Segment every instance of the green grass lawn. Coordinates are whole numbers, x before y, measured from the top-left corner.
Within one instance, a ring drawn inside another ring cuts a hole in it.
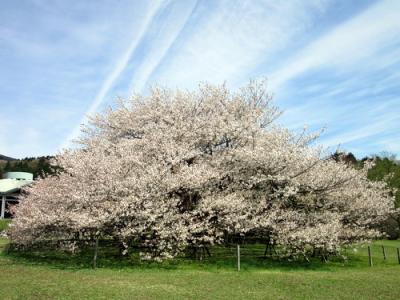
[[[0,219],[0,232],[1,232],[7,228],[9,223],[10,223],[10,220],[8,219]]]
[[[0,238],[0,247],[2,252],[0,256],[0,299],[400,299],[400,266],[397,261],[396,247],[400,247],[400,241],[377,241],[373,245],[374,266],[369,268],[367,250],[364,246],[355,250],[347,249],[348,261],[336,258],[326,263],[322,263],[316,260],[310,263],[302,262],[284,262],[262,257],[263,245],[242,246],[242,272],[235,271],[235,253],[233,248],[221,248],[212,249],[212,257],[201,261],[194,261],[182,258],[160,264],[139,262],[136,255],[129,259],[117,259],[104,247],[100,250],[99,263],[100,268],[94,270],[90,268],[90,252],[73,256],[55,252],[32,251],[28,253],[8,253],[4,251],[8,241]],[[386,246],[387,260],[383,260],[381,245]]]

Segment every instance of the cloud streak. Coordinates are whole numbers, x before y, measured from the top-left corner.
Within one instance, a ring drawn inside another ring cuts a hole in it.
[[[364,12],[348,21],[336,27],[330,32],[309,45],[289,59],[270,76],[271,82],[271,86],[275,91],[289,80],[313,68],[331,67],[358,66],[362,63],[364,67],[370,63],[369,59],[381,49],[390,44],[394,39],[399,37],[400,27],[400,19],[397,12],[400,11],[400,2],[396,1],[380,1],[368,9]]]
[[[98,111],[115,96],[128,97],[132,91],[146,93],[147,86],[157,83],[171,87],[195,88],[200,80],[215,83],[227,82],[230,88],[239,87],[251,78],[267,77],[278,106],[287,111],[280,120],[282,125],[297,130],[307,123],[311,130],[327,126],[327,131],[320,141],[327,145],[341,144],[358,155],[397,148],[400,108],[398,104],[400,100],[400,22],[397,15],[400,8],[399,1],[296,0],[290,1],[261,0],[181,1],[111,1],[81,2],[71,5],[62,1],[52,2],[36,0],[32,1],[7,1],[1,4],[0,21],[0,92],[1,116],[0,153],[16,157],[53,154],[60,148],[72,146],[70,141],[80,135],[80,124],[87,122],[86,117]],[[13,116],[24,116],[24,123]]]
[[[167,85],[175,85],[191,87],[195,86],[198,81],[222,82],[226,80],[236,85],[248,80],[249,75],[259,63],[271,60],[281,50],[290,43],[291,39],[297,34],[301,34],[312,25],[313,13],[320,14],[326,4],[319,1],[299,2],[295,1],[285,2],[278,6],[275,1],[220,1],[220,5],[216,5],[207,11],[207,14],[202,14],[188,26],[185,38],[180,41],[167,58],[161,63],[161,67],[155,79]],[[200,4],[199,11],[204,8]]]
[[[74,128],[74,129],[64,142],[62,144],[60,148],[64,148],[68,147],[73,140],[79,136],[81,125],[87,121],[87,117],[95,113],[99,107],[103,102],[107,94],[113,86],[115,82],[121,74],[126,67],[132,55],[145,35],[147,31],[153,20],[159,11],[163,6],[163,1],[156,1],[158,2],[153,2],[153,4],[146,13],[137,32],[135,34],[129,46],[119,59],[117,61],[114,68],[111,73],[107,76],[96,96],[94,100],[91,104],[85,115],[81,120],[79,125]]]
[[[152,74],[163,60],[181,32],[184,28],[193,12],[198,1],[186,1],[184,2],[178,3],[171,8],[173,12],[163,23],[161,30],[159,30],[154,38],[150,49],[135,71],[130,84],[130,91],[134,91],[141,92]]]

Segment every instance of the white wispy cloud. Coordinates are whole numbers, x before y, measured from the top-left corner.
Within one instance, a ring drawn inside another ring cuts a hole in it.
[[[326,133],[320,138],[320,143],[333,149],[340,145],[364,155],[372,151],[397,150],[396,129],[400,123],[399,95],[396,89],[398,74],[397,70],[400,62],[399,50],[400,36],[400,19],[397,14],[400,9],[400,1],[380,1],[345,22],[338,25],[299,51],[283,61],[269,77],[271,88],[279,94],[283,92],[288,110],[283,117],[283,123],[293,128],[300,128],[305,122],[313,127],[327,127]],[[311,83],[311,89],[306,85]],[[302,82],[301,78],[308,78]]]
[[[86,116],[92,114],[117,95],[125,96],[133,90],[141,93],[149,84],[158,83],[172,87],[193,88],[200,81],[219,83],[226,81],[232,89],[255,77],[267,77],[278,105],[286,111],[281,120],[283,125],[295,129],[306,123],[313,129],[326,125],[327,130],[321,141],[328,145],[344,144],[356,152],[398,149],[398,136],[400,89],[398,85],[400,61],[400,1],[297,0],[289,1],[262,0],[180,1],[131,1],[127,0],[66,3],[62,1],[27,0],[1,3],[0,21],[0,84],[1,104],[0,153],[18,157],[55,153],[59,147],[71,146],[70,140],[80,135],[80,125],[86,121]],[[24,115],[23,123],[16,116]]]
[[[312,43],[289,59],[270,76],[271,87],[276,90],[287,81],[313,68],[330,67],[343,68],[346,66],[352,66],[367,67],[374,60],[368,60],[381,49],[391,44],[394,39],[397,40],[400,33],[400,20],[398,12],[400,11],[400,1],[380,1],[366,10],[366,11],[333,29],[333,30]],[[392,56],[392,62],[399,59]]]
[[[187,30],[187,35],[162,64],[160,72],[155,76],[156,80],[168,85],[193,86],[200,81],[221,82],[226,80],[234,85],[248,79],[251,72],[261,62],[272,60],[274,56],[288,44],[294,36],[301,34],[312,25],[313,16],[322,12],[328,1],[289,1],[277,3],[273,1],[222,1],[208,11],[206,17],[199,18],[192,26],[191,30]]]
[[[375,152],[375,153],[379,153],[383,148],[384,150],[394,154],[397,154],[397,159],[399,159],[400,157],[400,143],[398,142],[393,142],[396,141],[400,141],[400,134],[398,133],[393,136],[392,136],[378,140],[376,144],[377,146]]]
[[[141,92],[151,75],[165,57],[171,47],[183,29],[197,4],[197,0],[193,1],[187,1],[174,3],[173,7],[171,8],[172,12],[163,23],[161,28],[154,37],[149,50],[141,61],[139,66],[135,69],[133,78],[132,78],[130,86],[130,92],[133,91]]]
[[[368,137],[379,135],[383,135],[391,126],[395,122],[400,121],[400,119],[397,115],[395,116],[382,118],[381,120],[374,120],[369,124],[359,128],[354,129],[348,128],[345,133],[340,133],[330,138],[322,138],[321,141],[323,144],[329,147],[333,147],[339,145],[341,145],[367,138]],[[391,142],[394,143],[393,139]]]
[[[139,29],[135,33],[133,38],[129,46],[126,50],[116,62],[115,66],[111,73],[107,76],[96,96],[94,100],[91,104],[85,115],[67,138],[62,144],[60,148],[65,148],[79,135],[80,131],[81,125],[87,121],[87,116],[91,115],[96,112],[99,107],[102,103],[107,94],[113,86],[115,82],[126,67],[131,57],[138,45],[145,35],[153,19],[159,11],[163,6],[163,1],[154,1],[144,16]]]

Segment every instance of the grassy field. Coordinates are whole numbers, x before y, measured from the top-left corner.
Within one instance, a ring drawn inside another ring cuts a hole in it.
[[[0,219],[0,232],[1,232],[6,229],[8,225],[10,222],[10,220],[8,219]]]
[[[365,247],[347,251],[348,260],[337,259],[324,263],[317,261],[311,263],[301,262],[282,262],[269,258],[262,258],[263,245],[243,246],[242,272],[235,271],[236,259],[233,248],[212,249],[213,256],[202,261],[179,259],[161,264],[151,263],[141,263],[135,258],[121,260],[108,253],[104,246],[100,253],[99,268],[95,270],[90,268],[90,252],[73,256],[56,252],[52,252],[6,253],[5,249],[8,241],[0,238],[0,299],[400,299],[400,266],[397,261],[396,247],[400,247],[400,241],[378,241],[373,244],[374,266],[369,268],[367,252]],[[381,245],[386,246],[387,260],[383,260]]]

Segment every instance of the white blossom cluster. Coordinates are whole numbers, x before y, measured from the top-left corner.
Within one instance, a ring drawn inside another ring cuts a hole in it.
[[[271,97],[266,91],[265,82],[251,82],[238,92],[232,93],[224,86],[202,85],[195,91],[171,90],[155,87],[148,96],[136,95],[131,100],[119,101],[117,107],[92,117],[90,126],[83,128],[80,149],[68,150],[57,156],[55,163],[63,169],[59,174],[39,180],[28,190],[17,210],[10,232],[11,240],[18,245],[29,245],[39,241],[92,239],[98,237],[110,237],[119,240],[127,250],[132,245],[142,246],[142,258],[159,260],[173,257],[189,247],[204,247],[224,242],[228,236],[242,236],[251,235],[279,245],[290,253],[307,257],[313,251],[335,252],[343,245],[377,237],[380,233],[373,227],[393,209],[393,200],[384,183],[369,182],[366,177],[367,165],[362,171],[326,157],[320,148],[311,146],[319,134],[295,134],[274,124],[279,112],[271,103]]]

